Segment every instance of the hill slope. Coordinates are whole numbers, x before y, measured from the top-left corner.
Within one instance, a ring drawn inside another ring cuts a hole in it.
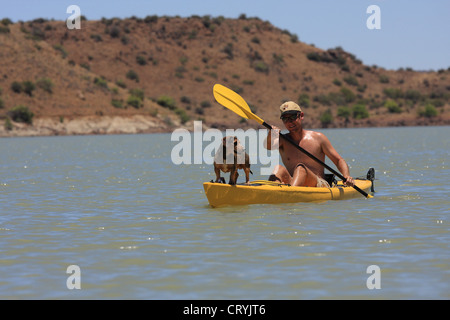
[[[258,127],[256,123],[248,123],[216,103],[211,92],[214,83],[221,83],[242,95],[256,113],[267,121],[280,126],[278,106],[285,100],[295,100],[304,106],[306,127],[335,127],[450,124],[450,69],[436,72],[418,72],[411,70],[385,70],[376,66],[366,66],[353,55],[339,48],[324,51],[299,41],[296,36],[258,19],[229,19],[205,17],[173,18],[150,16],[144,19],[103,19],[99,21],[82,21],[82,30],[68,30],[64,22],[39,19],[30,22],[10,24],[5,18],[0,29],[0,116],[6,124],[0,127],[0,135],[14,135],[28,130],[29,134],[63,134],[171,131],[180,125],[192,129],[192,120],[202,120],[207,127],[228,128]],[[33,127],[5,120],[12,117],[11,108],[24,104],[34,113]],[[75,128],[74,121],[78,121],[79,128]]]

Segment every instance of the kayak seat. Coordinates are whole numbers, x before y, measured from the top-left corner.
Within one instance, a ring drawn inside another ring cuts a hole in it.
[[[327,181],[330,186],[331,187],[335,186],[337,183],[337,181],[335,175],[331,173],[332,174],[324,174],[324,178],[326,182]]]

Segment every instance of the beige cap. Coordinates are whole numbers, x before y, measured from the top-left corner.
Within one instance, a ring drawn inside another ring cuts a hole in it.
[[[302,112],[302,111],[299,105],[292,101],[290,101],[283,103],[280,107],[280,111],[282,116],[285,113]]]

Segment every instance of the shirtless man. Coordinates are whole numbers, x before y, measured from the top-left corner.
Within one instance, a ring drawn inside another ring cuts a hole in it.
[[[329,185],[324,179],[324,167],[299,150],[283,139],[279,138],[280,129],[274,126],[272,128],[276,133],[274,141],[271,141],[271,131],[270,129],[266,142],[266,148],[269,150],[278,148],[284,165],[287,167],[277,165],[269,179],[271,181],[277,181],[294,186],[323,187],[329,187]],[[349,168],[346,162],[338,153],[331,144],[327,137],[321,133],[302,129],[302,122],[304,115],[301,109],[295,102],[290,101],[280,105],[281,116],[280,118],[289,132],[287,136],[300,146],[323,162],[325,162],[325,155],[331,160],[346,179],[345,185],[354,186],[354,180],[350,175]]]

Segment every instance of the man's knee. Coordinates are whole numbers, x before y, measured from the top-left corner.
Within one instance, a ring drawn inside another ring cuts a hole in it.
[[[305,164],[301,163],[300,163],[298,164],[297,164],[294,170],[305,170],[303,171],[307,172],[307,168]]]

